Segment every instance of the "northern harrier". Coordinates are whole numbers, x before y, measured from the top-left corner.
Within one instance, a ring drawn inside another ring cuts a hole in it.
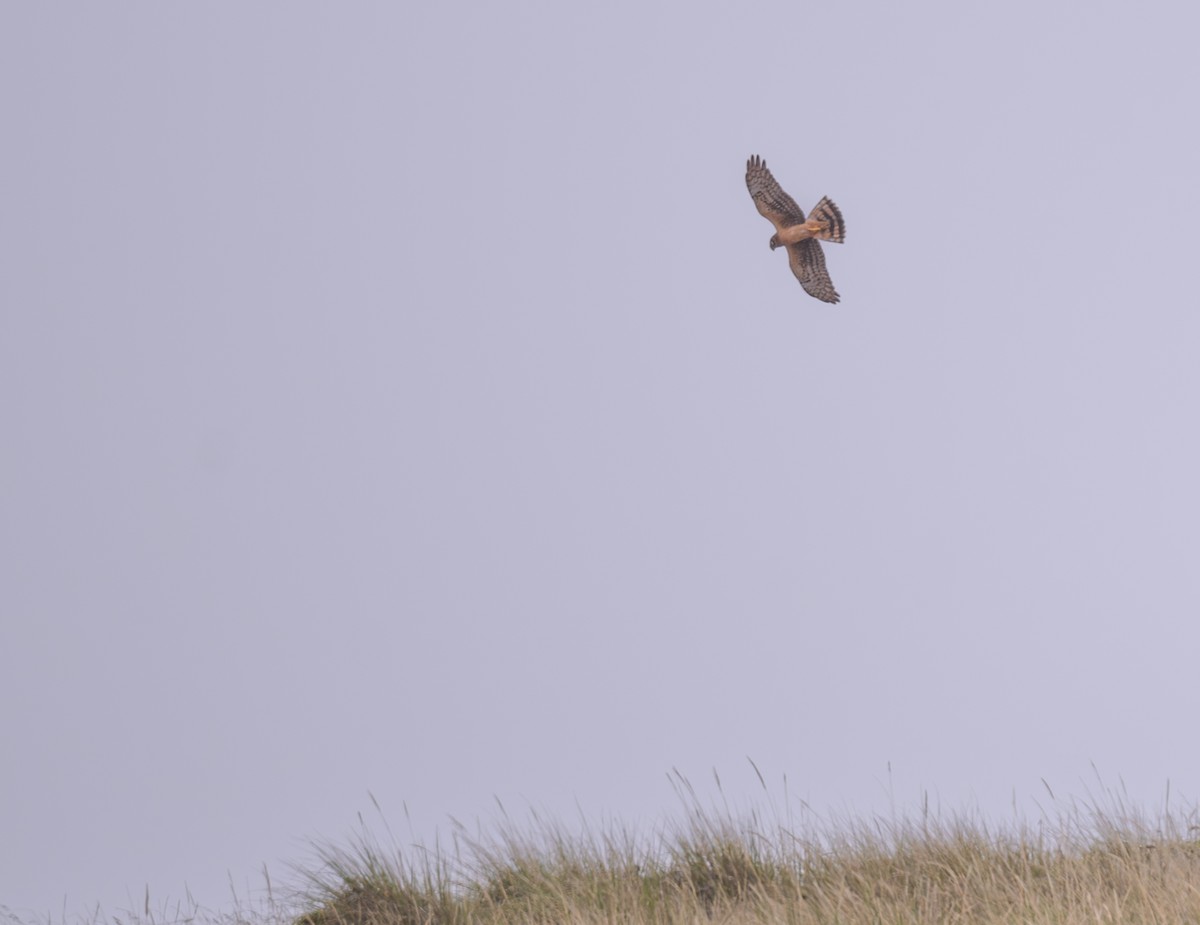
[[[816,298],[829,303],[837,303],[839,299],[828,274],[820,239],[840,243],[844,242],[845,230],[843,218],[837,206],[827,198],[822,198],[814,207],[807,221],[804,213],[792,198],[782,189],[760,157],[755,154],[747,162],[746,184],[758,211],[775,226],[776,232],[768,242],[772,250],[782,245],[787,247],[790,267],[806,292]]]

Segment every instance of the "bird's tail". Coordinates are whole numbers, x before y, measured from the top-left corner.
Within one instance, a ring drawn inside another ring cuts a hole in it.
[[[827,197],[823,197],[813,208],[809,215],[807,224],[813,228],[813,237],[837,243],[843,243],[845,236],[845,227],[844,220],[838,206]]]

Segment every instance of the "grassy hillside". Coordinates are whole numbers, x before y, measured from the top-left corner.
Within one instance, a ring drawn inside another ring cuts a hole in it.
[[[366,835],[348,847],[323,849],[321,869],[310,874],[308,909],[297,925],[492,925],[594,923],[773,923],[839,925],[890,923],[1200,923],[1200,833],[1195,812],[1149,819],[1117,804],[1111,811],[1077,807],[1055,818],[997,829],[974,817],[937,818],[926,812],[910,818],[817,824],[706,810],[693,798],[682,823],[665,827],[646,839],[618,828],[570,833],[550,822],[503,826],[490,836],[472,837],[460,829],[443,850],[397,854]]]
[[[209,915],[198,909],[142,910],[109,918],[115,925],[437,925],[649,925],[784,923],[788,925],[880,925],[884,923],[1089,923],[1200,923],[1200,819],[1195,810],[1164,811],[1148,816],[1112,799],[1110,808],[1076,804],[1039,820],[998,827],[973,815],[942,816],[928,811],[895,818],[821,820],[802,807],[800,817],[704,807],[683,779],[677,781],[686,806],[679,821],[639,834],[618,826],[570,828],[533,816],[523,825],[509,821],[479,835],[457,826],[443,845],[416,847],[378,838],[365,827],[349,844],[318,846],[315,861],[299,871],[303,888],[284,901],[274,889],[259,910]]]

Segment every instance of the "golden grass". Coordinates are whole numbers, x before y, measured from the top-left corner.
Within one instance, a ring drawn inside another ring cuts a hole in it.
[[[309,874],[308,910],[297,917],[295,925],[663,925],[781,923],[788,925],[879,925],[883,923],[1200,923],[1200,842],[1195,812],[1161,816],[1152,822],[1116,801],[1111,811],[1077,807],[1055,819],[997,829],[970,815],[943,819],[924,812],[913,818],[803,825],[703,808],[682,781],[689,803],[685,820],[641,839],[619,827],[573,833],[536,818],[524,828],[505,822],[490,835],[470,836],[459,826],[446,850],[385,852],[366,832],[349,848],[323,848],[320,868]]]
[[[366,826],[347,845],[317,844],[315,861],[298,870],[303,885],[287,903],[269,899],[260,910],[208,915],[198,908],[153,914],[148,901],[142,913],[104,919],[118,925],[467,925],[747,925],[883,925],[887,923],[986,923],[1063,925],[1117,923],[1200,923],[1200,827],[1196,811],[1160,811],[1152,819],[1111,798],[1108,809],[1074,804],[1056,815],[998,827],[973,814],[944,816],[929,811],[889,818],[818,820],[805,807],[801,819],[703,806],[685,780],[676,778],[686,808],[681,819],[641,836],[619,825],[570,829],[534,814],[521,826],[506,817],[492,831],[474,835],[457,823],[446,844],[398,847],[392,837],[385,848]]]

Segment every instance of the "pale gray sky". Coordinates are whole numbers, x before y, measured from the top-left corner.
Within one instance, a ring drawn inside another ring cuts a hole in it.
[[[885,807],[889,761],[897,801],[916,806],[922,793],[998,815],[1044,791],[1082,795],[1092,767],[1142,802],[1197,790],[1200,317],[1196,291],[1198,13],[1192,3],[604,3],[280,3],[9,3],[0,8],[0,440],[0,904],[45,914],[184,894],[211,905],[304,855],[310,836],[344,837],[373,792],[399,831],[406,802],[417,834],[506,807],[651,821],[677,808],[666,774],[674,766],[701,783],[715,767],[735,800],[759,791],[746,757],[817,809]],[[744,161],[758,152],[804,208],[829,194],[846,215],[847,244],[825,246],[841,306],[805,296],[744,190]]]

